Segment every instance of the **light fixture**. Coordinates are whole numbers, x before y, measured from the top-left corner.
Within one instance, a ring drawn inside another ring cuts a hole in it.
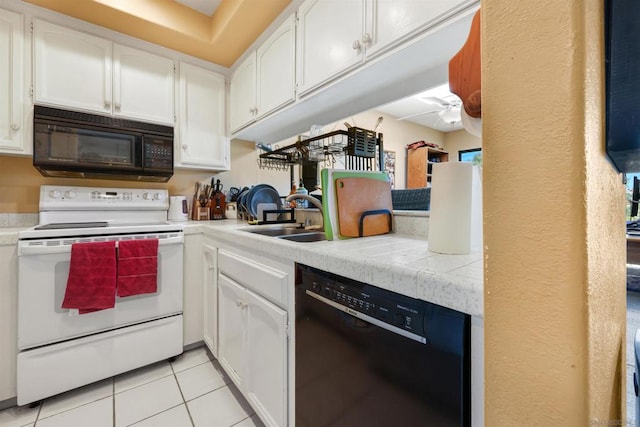
[[[461,107],[453,107],[448,109],[443,110],[438,113],[439,116],[442,121],[452,124],[461,120]]]

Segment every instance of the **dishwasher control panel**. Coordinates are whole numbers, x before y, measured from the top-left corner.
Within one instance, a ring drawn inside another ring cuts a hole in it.
[[[426,337],[426,314],[428,310],[427,306],[432,304],[405,296],[351,279],[343,277],[306,266],[298,265],[299,284],[306,291],[365,315],[383,322],[408,331],[419,336]]]

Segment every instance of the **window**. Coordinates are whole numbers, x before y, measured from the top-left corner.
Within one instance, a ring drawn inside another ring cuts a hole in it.
[[[626,176],[626,220],[639,220],[638,214],[632,215],[632,200],[634,200],[634,193],[633,189],[634,183],[634,178],[640,178],[640,174],[636,173],[627,173]]]
[[[458,161],[463,162],[470,162],[474,165],[482,165],[482,148],[475,148],[477,149],[462,150],[458,151]]]

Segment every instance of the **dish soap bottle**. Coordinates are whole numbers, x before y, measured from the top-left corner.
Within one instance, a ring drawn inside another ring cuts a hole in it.
[[[304,186],[303,180],[301,179],[300,178],[300,183],[296,191],[296,194],[299,194],[308,195],[308,191]],[[308,206],[308,201],[304,199],[296,199],[296,207],[299,208],[307,208]]]

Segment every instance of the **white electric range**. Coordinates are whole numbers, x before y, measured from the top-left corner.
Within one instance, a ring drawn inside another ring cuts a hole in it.
[[[40,193],[40,210],[39,225],[19,233],[18,248],[18,313],[17,402],[22,405],[180,354],[183,348],[182,304],[183,300],[183,250],[184,238],[181,226],[167,222],[168,190],[47,186],[42,186]],[[139,240],[158,239],[157,292],[116,299],[114,308],[83,314],[62,307],[69,270],[72,245],[77,243],[113,241]]]

